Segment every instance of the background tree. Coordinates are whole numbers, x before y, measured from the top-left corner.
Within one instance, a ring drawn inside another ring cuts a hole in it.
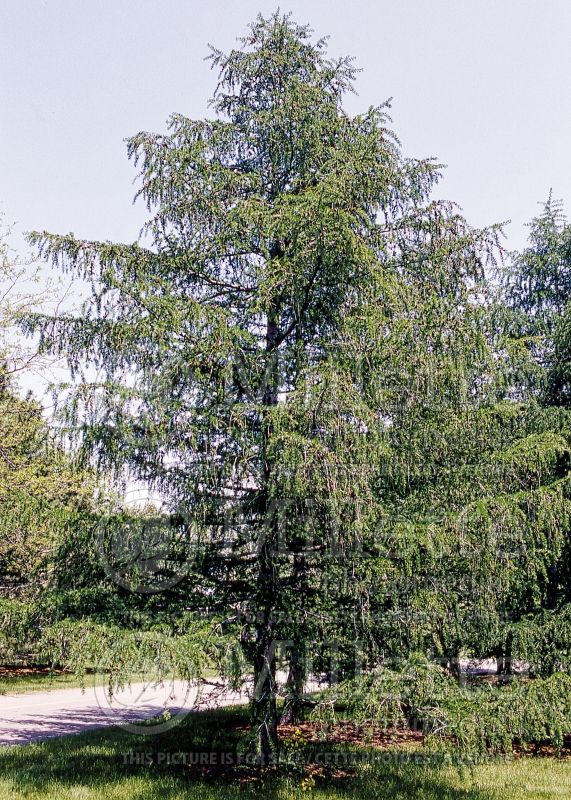
[[[37,647],[43,624],[54,620],[47,609],[47,595],[56,585],[58,554],[67,541],[75,538],[93,522],[93,499],[96,486],[93,476],[77,469],[69,455],[56,441],[55,434],[45,419],[41,404],[29,393],[24,396],[16,382],[18,375],[46,366],[34,348],[25,348],[18,336],[16,321],[19,315],[50,299],[52,292],[49,285],[39,286],[39,272],[29,261],[19,258],[9,245],[10,229],[2,224],[0,228],[0,616],[2,632],[0,636],[0,658],[4,663],[39,656]]]
[[[541,213],[531,221],[528,247],[513,256],[506,272],[504,282],[508,313],[503,317],[508,352],[515,354],[513,374],[522,394],[535,399],[543,407],[535,412],[538,446],[547,446],[545,432],[540,421],[551,420],[551,430],[558,432],[566,447],[565,455],[559,459],[560,479],[557,483],[557,494],[552,499],[552,511],[557,529],[560,546],[553,549],[547,547],[542,582],[543,590],[535,593],[535,605],[523,614],[513,629],[514,645],[520,655],[526,653],[536,672],[550,672],[556,669],[569,669],[568,653],[571,642],[569,626],[570,523],[568,486],[570,429],[569,380],[571,277],[571,229],[566,220],[561,202],[554,200],[551,193]]]
[[[0,376],[0,477],[1,515],[0,567],[3,593],[10,596],[35,594],[48,585],[55,552],[65,538],[65,530],[77,519],[75,512],[89,504],[93,495],[93,484],[84,473],[75,471],[69,458],[62,449],[55,444],[54,438],[42,416],[40,405],[30,397],[20,398],[6,375]]]
[[[523,349],[522,358],[528,366],[528,376],[533,372],[542,383],[534,386],[536,394],[546,404],[569,405],[569,377],[568,373],[569,351],[569,311],[568,304],[571,297],[571,228],[566,221],[561,202],[553,199],[551,192],[540,213],[530,222],[529,246],[520,253],[514,254],[504,279],[506,301],[511,312],[510,327],[514,344]]]
[[[54,437],[43,417],[41,405],[29,393],[24,398],[15,383],[16,376],[24,370],[38,367],[41,360],[35,351],[25,348],[18,337],[16,322],[19,316],[51,298],[52,290],[49,283],[42,289],[38,288],[39,274],[32,264],[18,256],[9,245],[11,229],[0,220],[0,513],[1,520],[0,557],[1,590],[5,595],[30,594],[47,585],[51,556],[63,538],[63,531],[71,513],[85,503],[93,489],[86,476],[75,472],[69,458],[55,443]]]

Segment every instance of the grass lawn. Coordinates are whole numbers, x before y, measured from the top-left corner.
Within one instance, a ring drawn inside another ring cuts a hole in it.
[[[58,671],[51,671],[47,669],[12,669],[0,668],[0,696],[39,691],[48,691],[56,689],[77,688],[81,686],[81,681],[75,674]],[[85,679],[85,688],[95,684],[100,685],[106,682],[107,678],[104,674],[88,674]],[[204,672],[205,677],[214,677],[217,672],[213,669],[207,668]],[[131,682],[144,681],[146,675],[132,675]]]
[[[80,687],[80,680],[73,674],[61,672],[51,672],[47,670],[0,670],[0,695],[7,695],[35,691],[47,691],[57,689]],[[94,676],[90,675],[87,679],[87,685],[93,684]]]
[[[286,800],[311,796],[325,800],[341,798],[392,800],[537,800],[544,798],[571,798],[571,761],[546,758],[530,758],[507,762],[495,762],[461,770],[449,764],[411,763],[418,751],[385,751],[377,764],[356,766],[353,771],[337,770],[307,782],[307,774],[276,775],[272,773],[255,780],[247,769],[221,773],[182,764],[157,763],[162,754],[181,754],[232,751],[242,735],[247,720],[243,707],[191,715],[180,725],[159,736],[135,736],[118,729],[102,731],[25,746],[0,748],[0,800],[127,800],[224,800],[236,797],[256,797]],[[367,750],[319,743],[313,753],[371,753]]]
[[[0,696],[10,695],[40,691],[48,691],[60,689],[79,688],[82,684],[78,676],[72,673],[60,671],[51,671],[47,669],[14,670],[0,669]],[[90,673],[85,676],[84,684],[85,688],[106,683],[107,679],[106,675],[102,673]],[[140,678],[134,674],[131,681],[135,682]],[[142,681],[145,676],[141,676]]]

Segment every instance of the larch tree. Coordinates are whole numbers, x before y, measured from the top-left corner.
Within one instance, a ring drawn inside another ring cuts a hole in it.
[[[38,335],[42,351],[66,357],[75,379],[62,404],[67,426],[93,464],[151,485],[185,521],[182,530],[194,563],[175,588],[220,619],[238,619],[237,632],[254,671],[253,722],[261,757],[268,760],[277,747],[276,642],[289,642],[292,697],[298,696],[304,679],[303,648],[323,631],[319,615],[333,615],[340,593],[333,589],[338,554],[362,562],[379,556],[379,527],[387,520],[387,497],[409,471],[415,454],[403,455],[412,420],[439,413],[419,397],[457,397],[466,358],[476,370],[481,334],[475,321],[486,261],[496,245],[496,231],[473,231],[452,205],[429,200],[439,173],[435,162],[404,159],[383,105],[351,117],[341,105],[356,76],[351,59],[328,59],[325,39],[313,43],[310,30],[277,13],[267,20],[259,16],[238,48],[227,54],[212,49],[212,65],[220,71],[210,119],[192,120],[177,113],[170,118],[168,134],[139,133],[128,141],[128,153],[140,168],[140,194],[150,214],[139,241],[132,244],[88,241],[40,231],[29,236],[39,255],[90,283],[93,293],[77,314],[27,315],[25,329]],[[391,547],[406,543],[406,532],[401,531]],[[465,391],[480,390],[477,375]],[[350,637],[352,612],[343,634]]]

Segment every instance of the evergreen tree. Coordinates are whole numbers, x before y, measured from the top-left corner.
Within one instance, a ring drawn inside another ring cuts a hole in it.
[[[510,329],[520,349],[524,344],[523,358],[528,364],[527,374],[537,376],[532,383],[539,398],[547,404],[568,405],[571,396],[569,371],[571,276],[571,227],[566,220],[561,202],[553,199],[551,193],[540,214],[531,221],[528,247],[520,254],[515,254],[505,276],[506,301],[511,313]]]
[[[329,60],[324,39],[313,44],[309,30],[278,14],[256,20],[238,50],[211,53],[220,78],[212,103],[215,119],[196,121],[174,114],[168,135],[138,134],[129,140],[129,154],[140,167],[140,193],[150,214],[139,243],[92,242],[43,232],[29,236],[41,256],[91,283],[92,295],[78,315],[27,315],[26,330],[39,333],[41,350],[66,357],[77,382],[65,395],[64,416],[87,456],[105,470],[137,478],[156,488],[181,518],[186,547],[193,553],[193,567],[163,597],[213,614],[237,634],[254,669],[252,716],[261,757],[268,759],[277,746],[276,643],[286,641],[290,656],[290,701],[295,710],[305,675],[304,654],[309,647],[316,661],[327,638],[341,638],[342,650],[362,637],[371,663],[401,646],[418,647],[440,636],[437,652],[455,653],[479,635],[465,628],[466,613],[459,611],[467,573],[474,569],[482,508],[473,475],[459,478],[461,467],[484,469],[478,447],[496,423],[488,408],[498,400],[498,363],[486,332],[486,268],[497,249],[497,229],[473,230],[453,205],[430,200],[439,173],[436,163],[404,159],[382,106],[351,118],[342,108],[343,95],[352,89],[355,71],[350,59]],[[395,592],[393,582],[417,571],[433,582],[426,592]],[[463,509],[472,502],[468,556],[457,554]],[[432,615],[422,629],[409,627],[406,615],[412,604],[425,605]],[[481,561],[483,583],[503,570],[496,542],[489,558]],[[485,605],[485,591],[464,603],[471,609]],[[436,536],[441,560],[436,566],[430,550]],[[343,571],[354,576],[346,589],[339,578]],[[100,378],[92,380],[84,367],[96,367]]]

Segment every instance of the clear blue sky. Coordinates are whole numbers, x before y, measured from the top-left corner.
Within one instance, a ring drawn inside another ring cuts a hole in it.
[[[0,0],[0,210],[23,231],[36,228],[93,238],[134,240],[143,217],[143,209],[132,205],[134,169],[127,160],[123,138],[141,129],[163,131],[167,116],[174,110],[195,118],[203,116],[216,79],[205,60],[208,41],[223,49],[231,48],[258,11],[271,14],[277,3],[253,0]],[[449,166],[438,195],[459,201],[470,221],[479,225],[512,218],[508,244],[517,248],[525,242],[525,224],[552,187],[571,213],[571,175],[568,162],[571,142],[571,0],[357,0],[337,5],[326,0],[289,0],[281,10],[291,10],[297,22],[309,22],[318,35],[330,34],[331,54],[354,54],[363,72],[358,76],[358,97],[349,98],[351,112],[393,97],[394,126],[408,156],[435,156]]]

